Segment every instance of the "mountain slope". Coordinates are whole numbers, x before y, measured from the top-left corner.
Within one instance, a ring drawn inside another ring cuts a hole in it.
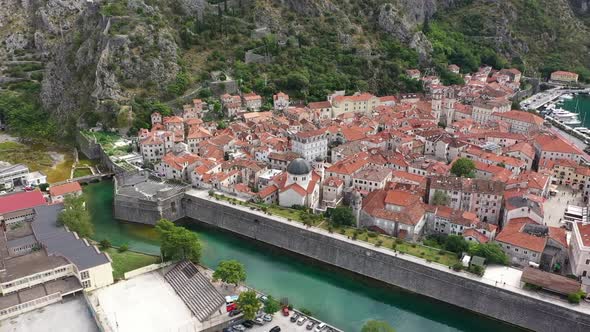
[[[457,63],[467,72],[484,63],[498,67],[516,65],[532,76],[558,68],[575,70],[588,78],[588,27],[584,24],[587,0],[392,0],[155,0],[113,0],[91,3],[81,0],[40,0],[36,2],[0,0],[0,7],[9,9],[0,12],[0,38],[5,41],[0,48],[0,60],[38,60],[42,68],[18,63],[1,67],[0,89],[0,117],[12,119],[9,127],[26,126],[25,107],[1,102],[10,93],[10,98],[25,102],[38,92],[38,101],[26,107],[51,115],[46,121],[57,121],[70,129],[99,122],[109,126],[130,127],[134,130],[147,124],[149,113],[154,110],[169,111],[196,95],[207,97],[210,93],[207,84],[214,77],[230,77],[237,81],[241,91],[255,90],[267,98],[280,89],[307,101],[324,99],[326,94],[337,89],[352,91],[367,90],[382,95],[405,91],[418,91],[422,86],[404,75],[404,70],[412,67],[433,68],[448,83],[458,82],[457,77],[445,70],[448,63]],[[132,106],[133,114],[128,117],[124,106]]]

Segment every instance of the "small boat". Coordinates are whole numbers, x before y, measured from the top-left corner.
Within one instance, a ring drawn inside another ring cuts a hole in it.
[[[566,100],[570,100],[574,98],[572,94],[564,94],[560,96],[560,99]]]

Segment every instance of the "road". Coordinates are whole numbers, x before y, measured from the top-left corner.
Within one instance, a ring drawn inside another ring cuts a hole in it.
[[[520,102],[524,109],[535,110],[544,105],[556,99],[563,94],[572,93],[590,93],[590,88],[574,90],[575,89],[569,89],[556,88],[548,90],[536,94]]]

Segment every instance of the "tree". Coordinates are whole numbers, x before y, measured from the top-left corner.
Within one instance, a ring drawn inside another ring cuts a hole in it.
[[[245,270],[244,265],[236,260],[226,260],[220,262],[214,272],[213,277],[214,281],[220,280],[225,283],[229,284],[233,284],[238,287],[239,282],[242,282],[246,280],[246,274]]]
[[[494,263],[499,264],[508,265],[509,262],[508,257],[502,249],[497,243],[486,243],[482,244],[478,244],[474,245],[469,249],[469,254],[484,257],[488,263]]]
[[[352,209],[348,207],[341,207],[336,208],[332,210],[330,218],[331,223],[336,226],[349,226],[355,224],[355,218],[352,212]]]
[[[275,299],[271,296],[269,295],[266,302],[265,303],[264,308],[264,312],[268,313],[269,314],[273,314],[280,310],[280,303]]]
[[[395,329],[388,323],[384,321],[376,320],[368,320],[363,326],[361,332],[395,332]]]
[[[445,250],[453,252],[459,254],[469,249],[469,245],[465,239],[461,236],[455,235],[449,235],[446,240],[444,245],[445,249]]]
[[[201,244],[196,234],[182,227],[174,225],[170,220],[162,219],[156,223],[156,228],[161,240],[161,247],[160,247],[162,255],[165,260],[178,260],[187,259],[197,263],[199,262],[201,251]]]
[[[474,162],[470,159],[466,158],[459,158],[453,164],[451,168],[451,173],[458,177],[462,177],[463,176],[468,177],[472,177],[474,169],[475,171],[475,166]]]
[[[91,218],[89,213],[85,206],[84,196],[67,195],[64,201],[64,205],[65,209],[59,214],[57,221],[59,225],[64,225],[70,230],[76,232],[80,237],[87,238],[91,237],[94,232],[93,225],[91,222]]]
[[[444,192],[439,190],[435,190],[435,192],[433,196],[432,204],[435,205],[439,205],[446,206],[449,202],[449,196]]]
[[[261,307],[261,304],[257,297],[256,291],[250,290],[249,291],[245,291],[240,294],[236,302],[238,307],[242,312],[245,320],[251,320],[255,318],[257,313]]]
[[[99,244],[101,249],[104,250],[111,248],[112,245],[109,240],[105,239],[102,239]]]

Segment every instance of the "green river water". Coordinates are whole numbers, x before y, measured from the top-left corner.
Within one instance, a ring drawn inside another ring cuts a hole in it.
[[[565,100],[557,104],[564,109],[573,112],[578,113],[578,117],[581,122],[583,127],[590,128],[590,95],[586,94],[576,94],[573,99]]]
[[[206,266],[213,268],[223,259],[236,259],[244,264],[247,270],[247,285],[279,298],[286,298],[297,307],[304,307],[312,311],[315,316],[346,331],[360,331],[364,322],[370,319],[387,320],[398,332],[427,331],[445,332],[450,331],[522,331],[522,330],[444,303],[375,282],[332,267],[327,267],[300,257],[283,252],[265,245],[244,239],[229,233],[193,224],[187,226],[198,234],[203,245],[202,263]],[[108,239],[115,245],[128,244],[131,249],[158,255],[159,249],[157,237],[152,227],[115,221],[112,216],[113,185],[110,180],[85,187],[89,206],[95,228],[95,240]]]

